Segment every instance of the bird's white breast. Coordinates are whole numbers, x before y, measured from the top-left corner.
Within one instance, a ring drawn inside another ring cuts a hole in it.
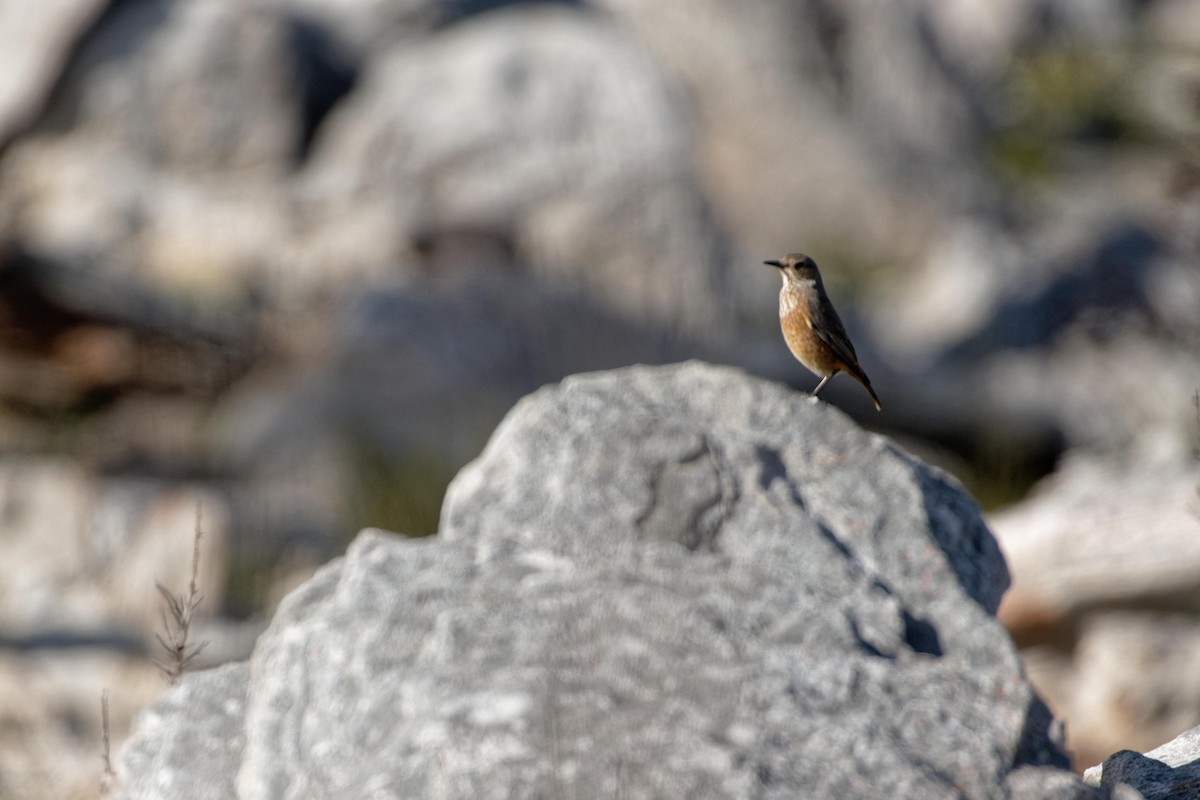
[[[796,286],[790,286],[787,276],[784,276],[779,298],[779,314],[781,318],[786,316],[796,308],[806,297],[808,291],[812,291],[815,287],[815,281],[798,280]]]
[[[790,291],[785,281],[784,287],[781,289],[779,297],[779,315],[781,318],[785,317],[793,311],[799,303],[800,297],[798,292]]]

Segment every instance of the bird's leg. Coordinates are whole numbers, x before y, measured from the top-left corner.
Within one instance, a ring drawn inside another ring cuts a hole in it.
[[[814,390],[813,389],[812,395],[814,398],[819,396],[819,394],[833,376],[833,374],[831,374],[822,378],[822,379]]]

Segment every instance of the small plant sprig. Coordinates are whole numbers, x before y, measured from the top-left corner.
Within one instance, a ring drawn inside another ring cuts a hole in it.
[[[1200,521],[1200,486],[1197,486],[1195,494],[1198,501],[1197,503],[1189,505],[1189,509],[1196,518]],[[1194,402],[1197,412],[1197,426],[1198,434],[1200,434],[1200,390],[1197,390],[1194,395]],[[1200,456],[1200,444],[1198,444],[1197,456]],[[1198,443],[1200,443],[1200,438],[1197,439]]]
[[[111,761],[110,742],[110,727],[108,690],[104,689],[101,696],[101,722],[102,744],[101,758],[103,766],[100,783],[101,798],[110,796],[117,788],[119,784]]]
[[[209,643],[205,640],[197,645],[189,645],[190,629],[194,613],[203,599],[197,589],[197,578],[200,555],[200,545],[203,534],[201,522],[201,509],[198,504],[197,508],[190,581],[187,595],[175,595],[161,583],[156,583],[156,587],[164,602],[166,608],[162,613],[163,634],[155,633],[156,638],[166,653],[165,659],[156,659],[155,663],[168,685],[173,686]]]

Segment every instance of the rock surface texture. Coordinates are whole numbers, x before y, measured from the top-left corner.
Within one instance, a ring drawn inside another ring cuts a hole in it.
[[[1024,678],[1013,644],[993,616],[1009,580],[1004,561],[974,505],[951,481],[827,406],[734,370],[689,364],[578,376],[528,397],[509,414],[480,458],[459,473],[447,495],[438,538],[407,540],[372,531],[285,601],[249,663],[192,675],[144,715],[117,768],[127,798],[529,797],[1106,797],[1067,774],[1054,721]]]
[[[1174,739],[1143,755],[1128,749],[1112,754],[1101,764],[1088,769],[1084,775],[1085,782],[1106,788],[1120,785],[1137,790],[1147,800],[1197,800],[1200,796],[1200,727],[1184,732]]]

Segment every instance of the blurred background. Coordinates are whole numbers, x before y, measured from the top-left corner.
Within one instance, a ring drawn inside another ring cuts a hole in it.
[[[880,415],[850,378],[834,381],[824,398],[957,476],[981,503],[1009,558],[1015,584],[1001,611],[1036,684],[1062,718],[1080,769],[1121,748],[1148,750],[1200,721],[1200,5],[1190,0],[602,0],[530,3],[483,0],[0,0],[0,798],[95,797],[100,789],[100,691],[109,689],[115,749],[137,711],[166,689],[153,664],[162,603],[154,584],[185,590],[199,512],[201,608],[193,639],[210,642],[197,667],[245,657],[281,597],[370,525],[418,536],[435,532],[443,488],[520,396],[573,372],[699,358],[732,364],[810,391],[817,382],[788,356],[777,329],[778,273],[760,262],[799,249],[815,257],[884,405]]]

